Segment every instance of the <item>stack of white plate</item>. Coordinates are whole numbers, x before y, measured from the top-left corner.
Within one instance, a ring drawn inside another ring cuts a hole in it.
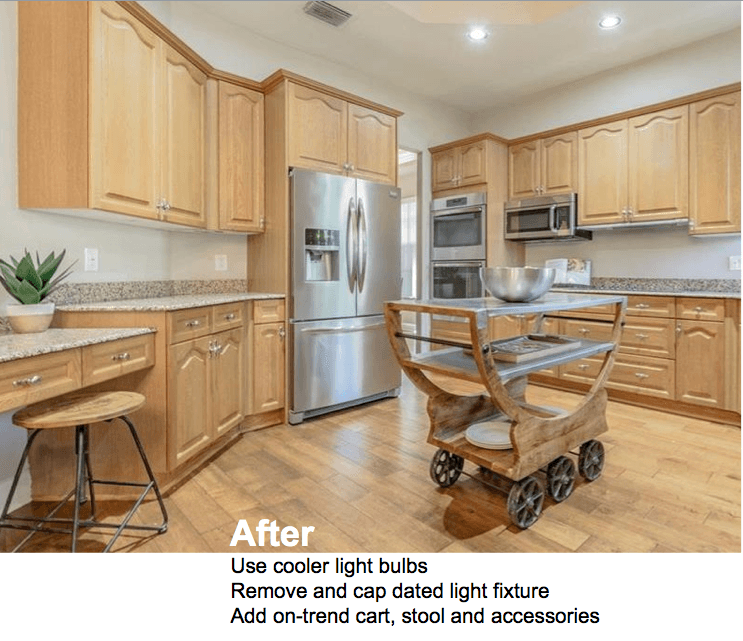
[[[494,450],[504,450],[511,449],[510,432],[511,422],[500,419],[493,419],[472,424],[465,432],[465,437],[468,442],[477,447]]]

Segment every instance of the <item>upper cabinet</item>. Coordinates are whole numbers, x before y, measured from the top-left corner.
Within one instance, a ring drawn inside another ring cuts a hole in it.
[[[541,195],[547,195],[577,191],[577,169],[578,165],[577,140],[577,132],[566,133],[509,146],[509,200],[516,200]]]
[[[432,191],[438,191],[458,187],[481,184],[487,182],[486,146],[484,140],[459,146],[432,153]]]
[[[206,141],[206,75],[117,3],[111,2],[19,2],[19,206],[24,208],[75,209],[103,210],[148,219],[200,227],[206,227],[205,167]]]
[[[388,184],[396,184],[397,174],[397,142],[396,117],[350,102],[330,93],[290,81],[287,86],[287,129],[288,161],[291,166],[342,174]]]
[[[690,104],[690,181],[689,185],[690,207],[690,234],[707,234],[731,232],[740,232],[741,226],[740,176],[741,172],[740,148],[741,136],[740,124],[741,120],[740,91]]]
[[[264,97],[260,92],[219,80],[218,85],[218,216],[220,229],[243,232],[261,232],[265,227],[264,196]]]
[[[688,217],[688,105],[678,107],[584,129],[578,131],[578,162],[579,224],[589,225],[668,220]]]

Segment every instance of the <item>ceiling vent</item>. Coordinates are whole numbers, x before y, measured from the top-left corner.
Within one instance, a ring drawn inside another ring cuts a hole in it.
[[[339,27],[349,20],[353,15],[325,1],[310,1],[304,5],[303,10],[305,13],[319,20],[335,27]]]

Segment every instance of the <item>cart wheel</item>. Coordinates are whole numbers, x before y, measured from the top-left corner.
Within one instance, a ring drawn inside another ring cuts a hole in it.
[[[541,513],[544,499],[544,487],[541,481],[537,477],[529,476],[522,480],[513,484],[509,493],[507,504],[508,513],[511,517],[513,523],[521,529],[525,529],[531,526],[539,517]]]
[[[581,445],[579,454],[578,469],[579,473],[588,481],[592,481],[598,478],[601,474],[604,464],[604,448],[602,442],[595,440],[589,440]]]
[[[464,460],[461,456],[455,455],[443,449],[438,449],[434,455],[430,467],[430,475],[433,481],[442,487],[448,487],[454,484],[459,477],[463,468]]]
[[[550,496],[557,502],[562,502],[573,492],[576,473],[575,472],[575,466],[572,460],[565,456],[560,456],[549,464],[547,471],[547,489]]]

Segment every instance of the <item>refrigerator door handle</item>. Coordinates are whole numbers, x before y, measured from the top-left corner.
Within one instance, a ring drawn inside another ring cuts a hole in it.
[[[356,327],[347,328],[342,326],[338,326],[323,328],[304,328],[300,330],[303,333],[349,333],[366,331],[385,326],[385,321],[373,324]]]
[[[366,270],[368,246],[367,241],[367,229],[365,211],[363,200],[359,197],[358,202],[358,243],[359,247],[358,252],[358,256],[357,279],[359,292],[363,292]]]
[[[354,197],[349,199],[347,215],[346,242],[346,262],[349,291],[354,293],[357,277],[357,246],[356,213],[354,203]]]

